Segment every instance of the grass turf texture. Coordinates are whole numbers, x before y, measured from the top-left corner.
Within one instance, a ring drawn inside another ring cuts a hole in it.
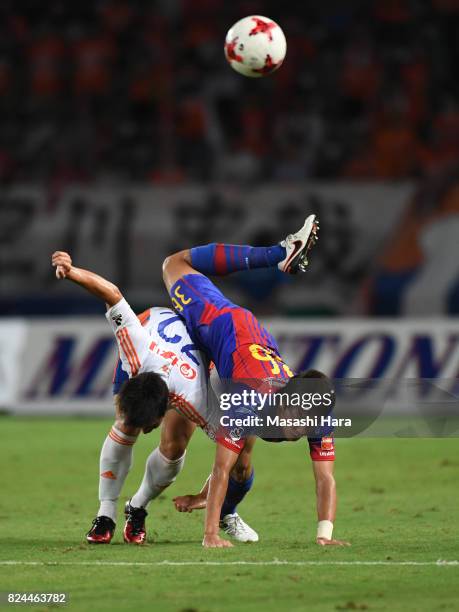
[[[204,550],[201,546],[203,513],[177,514],[171,503],[172,496],[197,490],[209,472],[215,446],[198,430],[189,448],[186,464],[176,483],[151,505],[147,524],[150,543],[141,548],[122,544],[122,502],[134,491],[142,476],[144,460],[157,441],[157,433],[141,437],[135,448],[135,462],[119,504],[120,516],[115,540],[108,546],[88,546],[83,540],[97,509],[98,452],[111,422],[106,420],[0,418],[1,442],[0,451],[3,494],[0,501],[0,560],[56,563],[47,565],[0,565],[0,591],[68,592],[70,600],[65,610],[85,610],[238,611],[279,610],[458,610],[459,593],[459,566],[253,565],[211,566],[104,566],[104,562],[219,561],[341,561],[430,561],[459,559],[459,533],[457,515],[459,505],[457,440],[401,439],[359,439],[338,441],[336,472],[339,490],[339,509],[335,535],[352,541],[352,548],[320,548],[314,542],[315,518],[313,481],[305,443],[275,445],[259,442],[254,451],[255,486],[239,510],[243,518],[259,531],[259,544],[237,544],[230,550]],[[71,565],[76,563],[101,561],[101,566]],[[53,609],[48,605],[34,605],[33,610]]]

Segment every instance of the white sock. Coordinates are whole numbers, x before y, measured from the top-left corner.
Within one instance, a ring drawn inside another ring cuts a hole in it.
[[[168,460],[160,451],[157,447],[149,456],[146,463],[145,473],[140,487],[131,500],[131,505],[136,508],[141,507],[146,508],[149,502],[156,497],[166,488],[175,481],[176,477],[183,467],[186,451],[178,460]]]
[[[116,522],[116,513],[117,501],[126,478],[132,465],[133,445],[137,441],[137,436],[128,436],[113,426],[104,442],[101,452],[100,459],[99,494],[100,506],[97,516],[107,516]]]

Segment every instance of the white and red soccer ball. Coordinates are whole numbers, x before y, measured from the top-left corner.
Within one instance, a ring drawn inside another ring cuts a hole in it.
[[[247,77],[257,78],[269,75],[280,67],[285,57],[287,48],[285,35],[279,25],[269,18],[257,15],[253,15],[244,18],[235,23],[229,30],[226,37],[224,49],[227,61],[234,70]]]

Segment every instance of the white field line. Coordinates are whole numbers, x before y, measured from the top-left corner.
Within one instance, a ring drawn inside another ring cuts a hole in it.
[[[102,566],[113,567],[150,567],[173,566],[222,566],[226,567],[231,566],[390,566],[398,567],[401,566],[430,566],[443,567],[452,566],[459,567],[459,560],[417,561],[384,561],[380,560],[368,561],[293,561],[274,559],[273,560],[259,561],[169,561],[169,560],[145,562],[137,561],[106,561],[102,560],[78,561],[32,561],[10,560],[0,560],[0,566],[79,566],[98,567]]]

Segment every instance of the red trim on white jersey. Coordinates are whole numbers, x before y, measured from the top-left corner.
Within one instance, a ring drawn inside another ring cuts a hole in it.
[[[118,330],[117,335],[122,349],[129,363],[131,370],[131,375],[134,376],[137,374],[141,366],[139,358],[131,339],[128,330],[125,328],[121,328],[123,329]]]
[[[196,423],[201,427],[204,427],[208,424],[205,420],[194,407],[191,403],[186,400],[181,396],[174,393],[169,393],[169,400],[173,407],[177,409],[179,412],[182,411],[184,416]]]

